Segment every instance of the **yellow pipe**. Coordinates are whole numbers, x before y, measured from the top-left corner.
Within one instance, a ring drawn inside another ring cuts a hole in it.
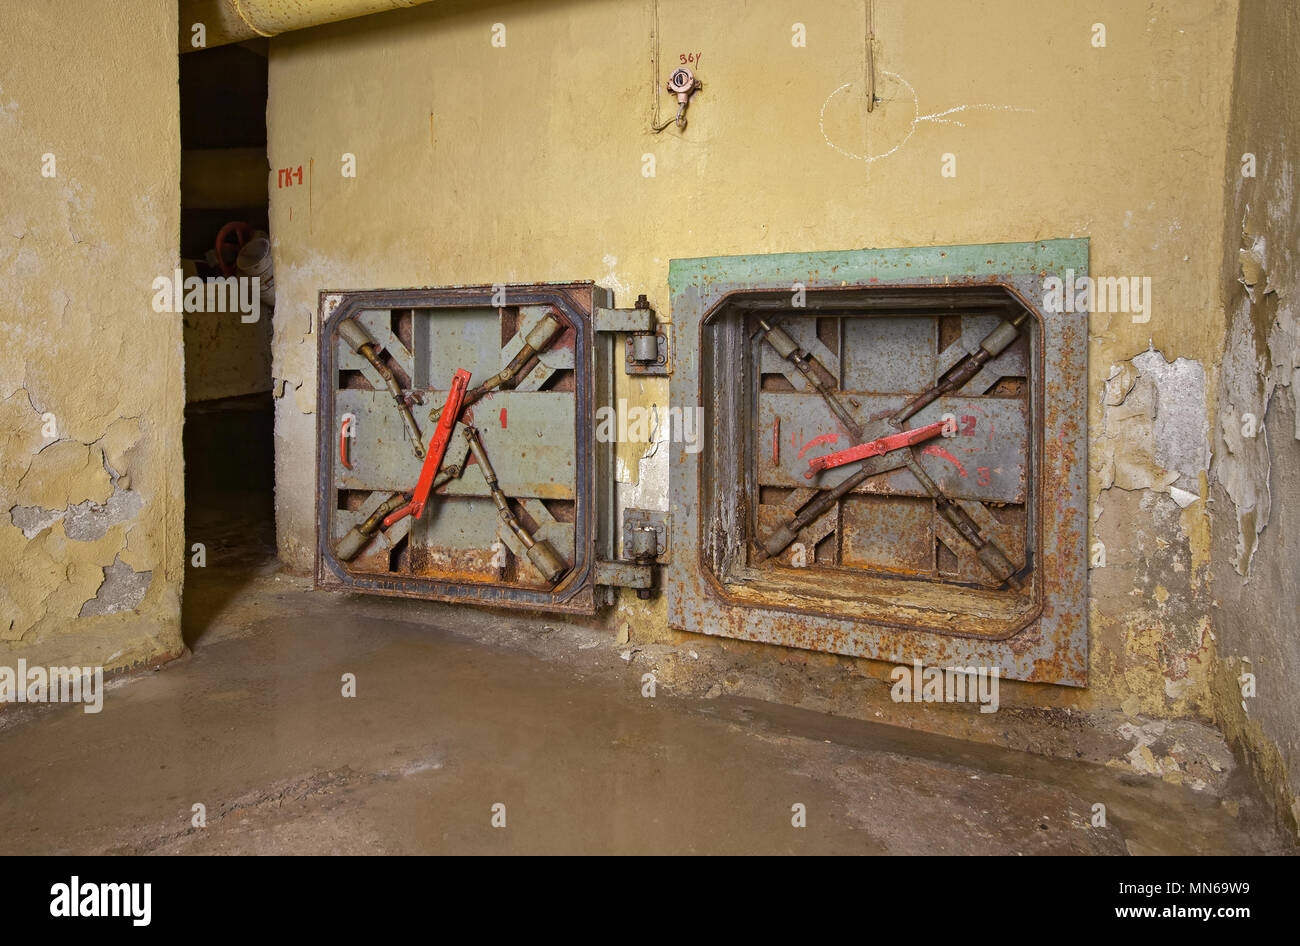
[[[239,42],[258,37],[269,37],[290,31],[390,10],[421,5],[429,0],[181,0],[179,23],[179,48],[182,53]],[[206,34],[204,47],[195,46],[194,25],[202,22]]]

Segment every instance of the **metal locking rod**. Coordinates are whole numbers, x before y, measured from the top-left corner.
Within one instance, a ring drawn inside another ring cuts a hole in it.
[[[555,585],[570,567],[548,540],[535,538],[519,521],[510,508],[508,499],[501,489],[496,475],[483,447],[476,428],[466,425],[463,431],[473,455],[484,476],[501,519],[525,547],[527,556],[532,563],[550,584]]]
[[[831,410],[856,440],[866,439],[862,436],[862,429],[852,415],[837,398],[813,366],[820,364],[810,353],[800,347],[791,336],[778,326],[771,326],[764,319],[759,318],[759,324],[764,332],[764,338],[780,357],[791,362],[823,399]]]
[[[410,494],[402,492],[393,494],[384,502],[362,523],[352,528],[339,542],[334,552],[338,559],[345,562],[353,560],[381,529],[389,528],[409,513]],[[462,471],[459,465],[445,468],[433,482],[431,489],[435,490],[460,475]]]
[[[392,371],[379,356],[377,344],[362,325],[353,318],[345,318],[338,324],[337,329],[339,336],[349,343],[358,354],[365,358],[382,378],[389,392],[393,397],[407,429],[413,453],[419,459],[424,459],[425,453],[421,433],[410,410],[409,405]]]
[[[935,502],[937,509],[967,543],[973,547],[980,562],[989,572],[1001,582],[1007,582],[1016,590],[1023,589],[1023,582],[1015,575],[1016,569],[992,539],[985,539],[976,523],[962,507],[948,498],[928,474],[908,448],[905,454],[905,465]]]
[[[482,383],[465,395],[463,406],[468,407],[488,393],[513,381],[531,359],[549,346],[561,332],[562,325],[558,317],[548,312],[526,335],[523,347],[500,372]],[[440,406],[429,413],[430,420],[438,420],[443,410]]]
[[[836,502],[871,476],[881,472],[880,464],[871,465],[870,458],[879,458],[894,450],[901,450],[902,462],[936,503],[936,508],[974,550],[982,565],[998,580],[1020,590],[1024,585],[1015,575],[1016,569],[993,541],[984,538],[978,526],[965,510],[947,498],[915,457],[910,443],[900,443],[889,450],[875,449],[883,445],[915,437],[914,443],[931,437],[942,430],[943,421],[914,430],[902,431],[901,424],[947,391],[958,390],[986,364],[1013,343],[1028,313],[1023,311],[1013,320],[1001,322],[981,343],[976,354],[968,354],[952,368],[931,388],[914,398],[886,420],[889,425],[900,430],[900,434],[882,437],[830,456],[838,456],[863,449],[864,455],[825,465],[835,466],[865,458],[863,468],[830,490],[822,492],[786,523],[776,528],[760,545],[765,557],[775,557],[798,538],[799,532],[830,510]],[[784,358],[796,366],[856,440],[865,440],[862,428],[812,367],[817,360],[797,344],[789,334],[759,318],[765,340]],[[817,460],[826,461],[828,456],[809,462],[815,473]]]
[[[804,474],[806,479],[818,472],[868,458],[883,455],[906,446],[911,446],[933,438],[941,434],[945,425],[945,421],[939,421],[923,427],[902,431],[896,434],[883,436],[869,442],[860,444],[822,457],[817,457],[809,459],[809,470]]]
[[[1004,320],[981,341],[975,353],[968,353],[944,374],[936,384],[910,401],[890,418],[891,424],[896,427],[943,395],[958,390],[974,377],[986,363],[999,355],[1018,338],[1020,328],[1029,317],[1028,311],[1022,311],[1013,320]]]
[[[383,526],[386,530],[413,513],[410,507],[411,494],[403,493],[403,504],[384,518]],[[458,478],[463,471],[459,465],[452,465],[442,469],[432,483],[430,491],[435,492],[441,487],[452,480]]]
[[[406,494],[398,492],[394,494],[373,511],[367,519],[355,526],[340,540],[335,549],[335,555],[341,561],[352,561],[378,532],[384,518],[407,502]]]

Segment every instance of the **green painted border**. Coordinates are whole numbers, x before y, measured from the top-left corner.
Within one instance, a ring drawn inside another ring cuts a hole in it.
[[[810,271],[854,285],[880,280],[940,278],[960,275],[989,277],[1073,269],[1079,275],[1087,274],[1089,261],[1089,238],[1069,238],[1042,241],[943,246],[707,257],[669,260],[669,288],[674,293],[702,278],[714,277],[734,281],[762,283],[788,282],[786,274],[797,271],[806,276]]]

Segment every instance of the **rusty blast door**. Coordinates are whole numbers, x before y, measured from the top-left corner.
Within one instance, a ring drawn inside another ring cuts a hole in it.
[[[592,404],[596,389],[597,351],[592,313],[608,301],[606,292],[590,283],[322,293],[317,472],[317,587],[550,611],[592,612],[596,605],[596,550],[608,541],[608,530],[596,521],[605,507],[596,485],[604,461],[593,439]],[[438,427],[458,377],[463,408]]]
[[[633,308],[614,309],[612,295],[591,282],[322,293],[317,466],[317,583],[320,587],[543,611],[592,612],[615,601],[618,586],[647,597],[665,591],[669,625],[689,631],[942,668],[984,668],[1013,679],[1081,686],[1087,681],[1087,318],[1051,289],[1087,274],[1086,240],[678,260],[670,264],[671,326],[641,298]],[[613,445],[595,418],[615,405],[615,371],[667,378],[669,413],[655,429],[682,432],[662,449],[669,487],[647,507],[620,507]]]
[[[672,314],[678,355],[671,383],[671,407],[701,413],[703,445],[671,445],[671,556],[666,583],[670,625],[681,629],[818,650],[943,667],[997,668],[1004,677],[1082,686],[1087,673],[1086,518],[1087,315],[1052,303],[1051,280],[1087,273],[1087,241],[1071,240],[1024,244],[677,260],[671,263]]]

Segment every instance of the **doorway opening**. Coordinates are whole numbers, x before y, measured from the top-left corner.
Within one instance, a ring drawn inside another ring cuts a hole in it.
[[[186,394],[184,439],[187,567],[183,623],[186,643],[192,649],[214,614],[259,572],[276,567],[271,356],[273,273],[270,267],[268,172],[266,149],[267,41],[259,40],[184,53],[179,64],[182,162],[181,266],[186,289],[202,293],[183,315]]]

